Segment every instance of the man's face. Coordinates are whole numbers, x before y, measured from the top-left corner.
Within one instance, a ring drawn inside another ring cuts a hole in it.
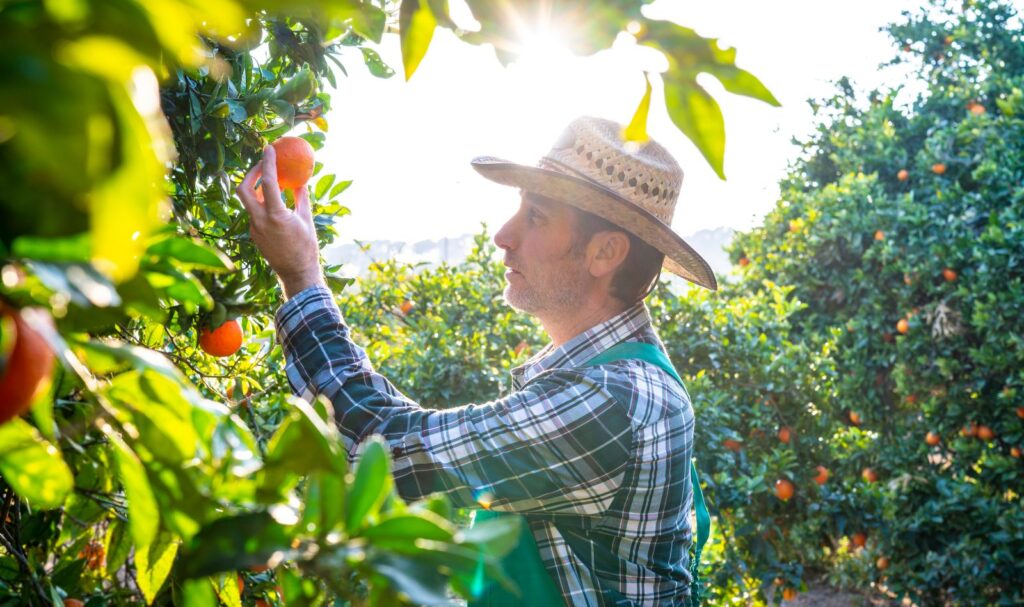
[[[585,264],[584,247],[575,247],[574,230],[577,219],[575,211],[568,205],[524,193],[519,209],[494,236],[495,244],[505,251],[504,262],[508,268],[504,296],[509,305],[516,309],[538,316],[551,316],[580,309],[587,293],[587,287],[591,278]]]

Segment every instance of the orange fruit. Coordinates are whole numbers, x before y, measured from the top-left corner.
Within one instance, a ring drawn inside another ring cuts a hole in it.
[[[823,465],[819,465],[815,468],[817,473],[813,480],[819,485],[824,485],[829,478],[830,474],[829,470]]]
[[[869,467],[862,470],[862,477],[864,481],[868,483],[875,483],[878,479],[877,473],[871,468]]]
[[[851,411],[849,414],[849,419],[851,424],[857,426],[861,425],[861,416],[856,411]]]
[[[977,438],[983,441],[987,442],[992,440],[995,438],[995,434],[993,430],[989,427],[985,425],[981,425],[977,427]]]
[[[1019,447],[1013,446],[1015,447],[1011,447],[1010,452],[1011,456],[1019,459],[1021,456],[1021,450]]]
[[[946,165],[943,163],[934,163],[931,168],[932,172],[937,175],[943,175],[946,171]]]
[[[406,299],[400,305],[400,310],[403,315],[408,314],[415,306],[414,302],[410,300]]]
[[[774,488],[774,492],[777,498],[783,501],[788,501],[793,496],[795,488],[792,482],[786,479],[780,479],[776,481]]]
[[[916,404],[917,400],[917,396],[915,394],[911,394],[906,396],[904,400],[906,404],[911,405],[912,405]]]
[[[0,319],[3,323],[4,333],[10,331],[13,335],[13,344],[0,372],[0,423],[4,423],[26,411],[41,390],[45,388],[53,371],[55,358],[53,353],[42,336],[29,326],[20,313],[11,309],[0,308]]]
[[[927,445],[932,446],[937,446],[941,441],[941,437],[936,433],[930,430],[925,437],[925,441]]]
[[[874,234],[874,239],[877,241],[883,241],[885,238],[884,232],[881,230],[877,230]]]
[[[1016,410],[1016,414],[1019,418],[1024,419],[1024,407],[1017,407]]]
[[[84,607],[84,603],[82,600],[74,598],[64,598],[63,601],[65,607]]]
[[[779,440],[789,445],[789,441],[793,439],[793,430],[788,426],[784,426],[779,429]]]
[[[948,282],[952,282],[956,280],[958,276],[956,271],[952,269],[947,267],[942,271],[942,275],[944,279]]]
[[[978,432],[977,426],[972,423],[961,429],[961,436],[966,437],[964,438],[976,437]]]
[[[949,35],[948,35],[944,37],[943,42],[944,45],[949,46],[953,41],[953,37]]]
[[[867,537],[865,533],[861,532],[857,532],[851,536],[851,542],[855,547],[862,548],[866,545]]]
[[[889,560],[887,557],[883,556],[877,559],[876,563],[876,567],[880,570],[884,570],[888,568],[889,564]]]
[[[902,318],[896,323],[896,330],[901,334],[906,334],[909,330],[909,324],[908,319]]]
[[[244,594],[245,584],[243,577],[239,573],[237,576],[237,582],[239,595]]]
[[[240,349],[243,341],[243,335],[241,327],[237,320],[232,319],[227,321],[215,329],[203,328],[199,335],[199,345],[207,354],[217,357],[224,357],[232,355]]]
[[[967,107],[970,112],[974,115],[978,116],[982,115],[986,113],[986,108],[981,104],[975,101],[971,101]]]
[[[278,182],[281,189],[295,189],[303,187],[308,182],[312,175],[314,166],[314,152],[312,146],[303,138],[287,136],[280,138],[271,144],[275,147]]]
[[[791,601],[796,598],[798,593],[795,589],[791,588],[787,588],[783,590],[783,600],[787,601]]]
[[[722,441],[723,446],[728,450],[734,452],[738,452],[742,450],[742,442],[732,439],[726,439]]]
[[[740,258],[738,262],[741,267],[745,267],[750,263],[748,258],[744,256]]]
[[[897,174],[897,179],[902,182],[908,180],[909,178],[909,174],[908,170],[904,169],[901,169]]]

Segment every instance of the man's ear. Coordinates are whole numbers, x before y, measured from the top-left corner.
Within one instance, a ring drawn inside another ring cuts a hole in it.
[[[589,271],[596,279],[614,273],[625,260],[629,252],[630,242],[628,235],[620,231],[602,231],[594,235],[589,244],[590,261]]]

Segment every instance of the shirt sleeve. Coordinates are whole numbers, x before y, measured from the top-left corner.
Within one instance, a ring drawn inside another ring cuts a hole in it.
[[[496,510],[555,515],[598,516],[607,511],[624,476],[632,439],[631,421],[620,395],[613,395],[602,380],[587,375],[601,370],[552,370],[533,380],[524,390],[498,400],[440,410],[421,408],[374,370],[363,349],[354,343],[329,290],[313,286],[286,303],[277,314],[278,337],[285,351],[287,377],[295,393],[308,400],[324,394],[333,404],[338,425],[351,458],[360,442],[371,434],[380,434],[391,447],[396,487],[404,499],[418,499],[435,492],[446,493],[457,507],[488,507]]]

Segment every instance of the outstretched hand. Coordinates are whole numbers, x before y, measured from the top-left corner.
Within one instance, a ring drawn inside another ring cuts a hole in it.
[[[304,187],[295,190],[295,209],[291,210],[285,204],[278,183],[275,150],[273,146],[266,146],[263,158],[247,174],[236,191],[250,217],[250,234],[253,241],[281,281],[286,297],[291,297],[309,286],[325,283],[319,262],[319,249],[311,209],[308,189]]]

